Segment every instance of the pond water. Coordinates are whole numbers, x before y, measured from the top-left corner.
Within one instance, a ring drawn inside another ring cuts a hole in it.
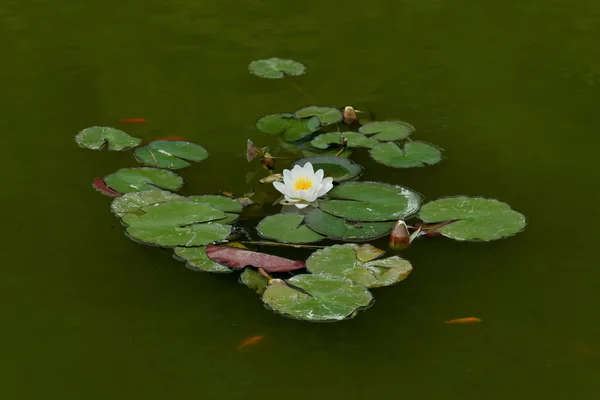
[[[378,0],[342,2],[143,0],[34,1],[25,0],[0,3],[0,75],[3,145],[2,235],[0,397],[4,399],[301,399],[410,397],[424,399],[596,399],[600,393],[600,334],[597,243],[598,168],[593,164],[599,144],[597,122],[600,103],[600,2],[589,0],[543,0],[518,1]],[[94,152],[78,148],[72,137],[80,130],[92,125],[119,126],[137,137],[183,136],[208,148],[210,159],[181,172],[186,181],[185,194],[266,190],[255,181],[247,185],[244,174],[257,170],[243,155],[248,137],[262,145],[271,143],[253,127],[257,117],[268,113],[292,111],[312,103],[372,111],[380,119],[401,119],[416,125],[418,137],[444,148],[444,161],[433,167],[399,170],[382,167],[368,168],[363,177],[408,186],[431,198],[460,194],[500,199],[527,216],[529,226],[515,237],[489,243],[458,243],[441,237],[419,241],[402,254],[415,266],[409,279],[393,287],[375,290],[376,304],[350,321],[316,325],[283,318],[265,309],[255,295],[231,278],[192,272],[171,257],[171,251],[140,245],[128,239],[109,209],[110,199],[91,189],[92,179],[135,164],[130,153]],[[308,73],[293,80],[264,80],[247,73],[249,61],[269,57],[295,58],[309,67]],[[484,321],[474,325],[446,325],[444,320],[475,315]],[[259,344],[236,351],[239,342],[257,334],[265,337]],[[122,117],[145,117],[147,125],[117,125]]]

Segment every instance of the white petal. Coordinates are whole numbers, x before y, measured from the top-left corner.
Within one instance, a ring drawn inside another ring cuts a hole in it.
[[[333,187],[333,182],[332,184],[333,179],[330,177],[326,177],[328,178],[324,178],[319,187],[319,189],[317,193],[317,197],[323,196],[325,194],[330,191]]]
[[[320,169],[316,171],[314,175],[314,184],[318,187],[323,179],[324,173],[323,169]]]
[[[315,172],[314,173],[314,169],[311,163],[310,162],[306,162],[304,166],[305,173],[310,173],[311,176],[314,176]]]
[[[299,178],[304,175],[304,171],[302,167],[298,165],[295,165],[291,171],[290,176],[291,174],[292,181],[294,182]]]
[[[301,199],[295,198],[290,197],[286,195],[284,195],[285,201],[292,203],[295,203],[301,201]]]
[[[302,199],[310,203],[315,201],[318,197],[317,192],[311,192],[305,191],[305,193],[303,193]]]
[[[281,182],[276,181],[272,183],[276,190],[277,190],[283,194],[285,195],[287,191],[286,189],[286,185],[285,184]]]
[[[288,185],[292,184],[293,186],[293,181],[291,171],[287,169],[284,169],[283,172],[283,180],[284,184]]]
[[[297,203],[295,204],[294,204],[297,208],[302,209],[307,207],[311,204],[307,203]]]

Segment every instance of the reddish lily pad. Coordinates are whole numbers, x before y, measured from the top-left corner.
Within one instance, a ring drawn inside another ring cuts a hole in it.
[[[216,262],[227,266],[231,268],[243,268],[247,266],[259,267],[268,272],[287,272],[305,268],[305,263],[301,261],[297,261],[258,252],[248,250],[244,250],[226,246],[220,246],[210,245],[206,247],[206,255],[212,260]]]

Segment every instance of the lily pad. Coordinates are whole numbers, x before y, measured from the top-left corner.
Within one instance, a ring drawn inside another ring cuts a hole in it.
[[[393,229],[394,221],[374,222],[362,222],[350,221],[332,215],[318,209],[314,209],[305,216],[305,224],[314,231],[326,236],[330,239],[336,240],[357,241],[357,242],[375,239],[386,235]]]
[[[307,118],[316,116],[318,117],[322,126],[326,126],[340,122],[343,118],[342,112],[336,108],[328,107],[309,106],[301,109],[295,112],[294,116],[299,119]]]
[[[233,271],[228,267],[215,262],[206,255],[206,247],[176,247],[174,250],[174,257],[179,260],[186,262],[186,267],[191,270],[218,273],[229,273]]]
[[[383,259],[365,262],[358,261],[357,250],[361,247],[355,244],[345,244],[343,245],[334,245],[316,251],[307,259],[306,264],[308,270],[313,273],[326,273],[334,275],[346,277],[357,283],[369,288],[389,286],[403,280],[409,275],[412,270],[410,262],[399,257],[395,256]]]
[[[208,157],[208,152],[201,146],[191,142],[183,141],[157,140],[148,145],[135,150],[135,158],[141,163],[148,166],[153,166],[158,168],[179,169],[187,167],[191,165],[189,161],[196,162],[202,161]]]
[[[330,274],[321,273],[317,274],[299,274],[285,281],[277,279],[272,280],[263,294],[262,299],[267,306],[278,313],[294,318],[314,322],[337,321],[354,317],[359,310],[369,307],[373,301],[373,297],[369,290],[347,278]]]
[[[261,220],[256,229],[261,237],[271,239],[285,243],[308,243],[320,241],[325,237],[315,232],[302,223],[305,215],[291,214],[279,214],[268,216]]]
[[[319,208],[327,213],[353,221],[386,221],[404,219],[418,211],[422,196],[411,190],[403,187],[377,182],[366,182],[346,182],[335,187],[328,193],[328,197],[340,200],[328,200],[319,202]]]
[[[222,219],[226,217],[225,213],[205,203],[197,203],[189,201],[179,201],[146,206],[141,209],[142,213],[129,213],[122,218],[122,222],[127,225],[126,232],[133,239],[146,243],[164,247],[184,246],[186,247],[206,245],[227,238],[231,232],[231,226],[218,223],[202,223]]]
[[[341,145],[342,140],[346,140],[346,147],[356,147],[371,148],[379,144],[377,140],[369,138],[361,133],[355,132],[330,132],[321,134],[311,141],[311,145],[316,148],[325,149],[331,145]]]
[[[344,158],[349,158],[352,154],[352,149],[347,147],[343,149],[337,148],[319,149],[312,146],[308,143],[305,143],[301,150],[301,154],[305,157],[328,156],[332,156]]]
[[[304,166],[308,161],[312,164],[315,171],[322,169],[324,170],[324,176],[333,178],[333,181],[338,182],[355,178],[362,172],[362,167],[350,160],[343,157],[327,156],[316,156],[312,157],[306,157],[298,160],[291,164],[291,169],[296,165]]]
[[[80,147],[96,150],[101,150],[107,143],[109,151],[121,151],[130,149],[136,147],[141,143],[142,139],[133,137],[123,131],[109,127],[102,127],[94,126],[81,131],[76,135],[75,140]]]
[[[148,205],[174,201],[180,201],[185,199],[185,197],[167,191],[159,190],[146,190],[148,191],[136,192],[131,192],[120,197],[114,199],[111,204],[111,210],[116,216],[121,217],[128,213],[137,211]]]
[[[487,241],[504,238],[515,234],[523,230],[526,225],[526,219],[524,215],[511,209],[509,205],[494,199],[460,196],[440,199],[425,204],[421,209],[418,216],[426,223],[439,222],[451,220],[458,220],[436,230],[442,235],[460,241]]]
[[[188,199],[195,202],[202,203],[207,203],[217,209],[225,212],[229,212],[238,213],[243,211],[243,207],[241,203],[235,199],[230,197],[219,195],[197,195],[193,196],[189,196]]]
[[[314,117],[306,119],[298,119],[294,118],[293,114],[285,113],[281,114],[272,114],[261,117],[256,124],[258,130],[264,133],[272,135],[277,135],[282,133],[285,141],[292,142],[299,140],[317,131],[321,124],[318,117]]]
[[[264,59],[252,61],[249,65],[249,71],[253,74],[262,78],[279,79],[283,78],[286,76],[296,76],[304,74],[307,68],[302,64],[296,61],[288,59],[272,58]]]
[[[123,168],[114,173],[107,176],[104,179],[105,184],[112,189],[124,194],[132,192],[139,192],[148,190],[163,189],[173,191],[177,191],[184,183],[183,178],[171,171],[153,168],[143,167],[139,168]]]
[[[251,289],[255,291],[257,294],[262,295],[266,289],[268,281],[265,277],[255,270],[250,268],[245,268],[240,277],[241,282]]]
[[[418,141],[414,141],[405,144],[403,148],[393,142],[379,143],[370,150],[371,156],[375,161],[388,166],[398,168],[421,167],[427,165],[432,165],[438,163],[441,159],[441,151],[437,147],[427,143]]]
[[[287,272],[305,268],[304,261],[298,261],[249,250],[245,250],[227,246],[208,246],[206,252],[209,258],[216,262],[226,265],[231,268],[243,268],[247,266],[252,266],[263,269],[269,272]]]
[[[413,126],[407,123],[398,121],[376,121],[378,122],[373,122],[363,125],[358,132],[368,135],[376,134],[372,138],[381,141],[391,141],[404,139],[410,135],[415,129]]]

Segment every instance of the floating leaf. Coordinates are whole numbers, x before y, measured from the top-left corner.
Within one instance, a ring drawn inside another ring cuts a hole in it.
[[[377,134],[372,138],[381,141],[391,141],[403,139],[409,136],[415,130],[413,126],[404,122],[396,121],[376,121],[378,122],[373,122],[363,125],[358,131],[366,135]]]
[[[385,253],[385,251],[373,246],[369,244],[362,244],[354,248],[356,255],[357,259],[362,262],[367,262],[375,259],[379,257]]]
[[[264,59],[252,61],[249,65],[249,71],[253,74],[263,78],[278,79],[284,78],[286,76],[296,76],[304,74],[307,68],[301,63],[288,59],[282,59],[273,57],[275,58]]]
[[[176,247],[174,250],[174,257],[179,260],[186,262],[186,266],[189,270],[219,273],[228,273],[232,272],[230,268],[215,262],[206,255],[206,247]]]
[[[325,237],[315,232],[305,225],[303,225],[304,215],[288,213],[290,214],[279,214],[268,216],[261,220],[256,229],[261,237],[271,239],[285,243],[308,243],[320,241]]]
[[[247,161],[250,162],[255,158],[264,154],[264,151],[253,143],[249,138],[247,141],[247,146],[246,153]]]
[[[305,268],[304,262],[292,260],[263,253],[224,246],[211,246],[207,246],[206,253],[213,261],[226,265],[231,268],[243,268],[247,266],[252,266],[263,269],[269,272],[286,272]]]
[[[175,169],[179,169],[187,167],[191,165],[189,161],[198,162],[208,158],[208,152],[201,146],[191,142],[181,141],[157,140],[144,147],[135,149],[135,156],[137,160],[145,165],[160,168]]]
[[[189,196],[188,199],[195,202],[201,203],[205,203],[209,204],[215,208],[224,212],[229,212],[238,213],[243,211],[243,205],[236,199],[221,195],[196,195],[194,196]]]
[[[308,143],[304,143],[304,145],[301,150],[301,154],[305,157],[328,156],[333,156],[343,158],[349,158],[352,154],[352,149],[347,147],[342,149],[341,148],[337,148],[319,149],[312,146]]]
[[[101,150],[108,142],[108,150],[117,151],[127,150],[137,146],[141,143],[142,139],[133,137],[122,131],[111,127],[102,127],[94,126],[83,130],[78,133],[75,138],[76,141],[80,147],[96,150]]]
[[[357,132],[329,132],[327,133],[321,134],[311,141],[311,145],[317,148],[326,149],[330,144],[340,145],[343,139],[347,147],[358,147],[371,148],[379,144],[377,140],[369,138],[362,134]]]
[[[342,157],[328,156],[317,156],[313,157],[306,157],[298,160],[291,164],[291,169],[296,165],[304,166],[307,162],[311,162],[315,171],[322,169],[324,170],[324,176],[333,178],[333,181],[338,182],[351,179],[357,177],[362,171],[362,167],[350,160]]]
[[[293,114],[285,113],[281,114],[272,114],[261,117],[256,124],[258,131],[272,135],[284,134],[284,140],[291,142],[299,140],[313,133],[318,130],[320,126],[320,122],[318,118],[314,117],[307,119],[298,119],[294,118]]]
[[[349,221],[324,212],[318,209],[314,209],[305,216],[304,223],[313,230],[334,240],[359,241],[363,241],[375,239],[386,235],[391,231],[394,225],[394,221],[374,222],[363,222]]]
[[[450,220],[458,220],[436,230],[442,235],[460,241],[487,241],[504,238],[515,234],[523,230],[526,224],[526,217],[513,209],[507,204],[497,200],[478,197],[459,196],[440,199],[426,204],[420,209],[419,216],[426,223],[440,222]]]
[[[404,280],[412,270],[412,266],[408,261],[396,256],[364,263],[358,260],[356,250],[360,247],[355,244],[346,244],[342,245],[334,245],[316,251],[307,259],[306,264],[308,270],[313,273],[325,273],[348,278],[357,283],[369,288],[388,286]]]
[[[370,150],[371,156],[375,161],[388,166],[398,168],[421,167],[427,165],[432,165],[438,163],[441,159],[441,151],[436,147],[428,143],[417,141],[405,143],[403,150],[398,144],[393,142],[379,143]]]
[[[127,225],[126,232],[132,238],[147,243],[164,247],[181,246],[189,247],[206,245],[228,237],[232,227],[218,223],[201,224],[204,222],[214,221],[226,218],[226,214],[205,203],[197,203],[189,201],[179,201],[177,202],[170,202],[147,206],[141,209],[142,213],[128,213],[122,219],[123,223]]]
[[[255,270],[250,268],[245,268],[240,277],[241,282],[251,289],[255,291],[257,294],[262,295],[267,287],[268,281],[265,277]]]
[[[326,126],[340,122],[343,118],[342,112],[336,108],[328,107],[309,106],[301,109],[295,112],[294,116],[299,119],[317,116],[318,117],[322,126]]]
[[[92,183],[93,188],[105,195],[111,197],[117,197],[122,196],[122,194],[112,189],[107,186],[102,178],[95,178]]]
[[[159,169],[142,167],[140,168],[123,168],[114,173],[107,176],[104,179],[105,184],[112,189],[123,194],[133,192],[138,192],[147,190],[162,189],[173,191],[178,190],[184,183],[182,178],[178,175],[170,171]]]
[[[111,204],[111,209],[114,214],[120,217],[128,213],[134,212],[139,210],[146,206],[159,203],[184,200],[186,198],[168,191],[158,190],[146,190],[148,191],[135,192],[131,192],[120,197],[114,199]]]
[[[360,309],[365,309],[373,303],[373,296],[364,286],[356,284],[351,280],[340,276],[320,273],[318,274],[303,274],[297,275],[286,281],[275,279],[270,282],[265,291],[262,298],[266,305],[278,313],[299,319],[316,322],[337,321],[354,317]]]
[[[319,202],[319,208],[330,214],[354,221],[385,221],[402,219],[417,212],[422,198],[415,192],[406,188],[378,182],[346,182],[333,188],[328,194],[329,198],[336,198],[341,200],[328,200]]]

